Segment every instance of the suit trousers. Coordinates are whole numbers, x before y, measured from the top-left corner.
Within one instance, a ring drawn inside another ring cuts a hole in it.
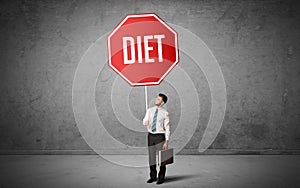
[[[150,174],[150,178],[155,179],[157,178],[156,161],[156,153],[158,153],[158,150],[162,150],[162,147],[165,142],[165,134],[163,133],[151,134],[153,133],[148,132],[148,152],[149,160]],[[164,166],[160,166],[159,174],[158,175],[158,179],[165,179],[166,168],[165,164]]]

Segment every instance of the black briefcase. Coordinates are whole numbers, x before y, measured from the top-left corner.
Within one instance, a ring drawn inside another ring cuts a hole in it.
[[[170,149],[160,150],[158,152],[158,164],[159,166],[164,165],[166,165],[174,163],[174,149],[172,148],[168,148]]]

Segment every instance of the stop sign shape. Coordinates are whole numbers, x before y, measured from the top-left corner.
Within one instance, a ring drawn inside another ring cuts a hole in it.
[[[109,60],[109,66],[132,86],[137,86],[158,85],[179,61],[178,37],[176,32],[154,13],[148,14],[132,14],[125,17],[107,37]]]

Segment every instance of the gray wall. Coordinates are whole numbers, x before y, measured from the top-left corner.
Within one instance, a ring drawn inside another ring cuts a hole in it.
[[[1,16],[0,41],[0,82],[1,86],[0,95],[0,149],[2,153],[20,150],[29,153],[33,150],[43,151],[60,150],[90,150],[77,128],[72,109],[72,84],[76,68],[82,56],[89,46],[102,35],[112,30],[126,14],[135,13],[155,12],[167,22],[182,26],[199,36],[213,52],[222,70],[226,84],[227,94],[227,108],[222,128],[210,148],[228,150],[236,149],[245,150],[277,149],[281,150],[300,149],[300,86],[299,82],[300,74],[300,10],[298,1],[168,1],[16,1],[1,2],[0,11]],[[138,146],[145,145],[144,140],[136,139],[119,124],[117,118],[111,113],[111,85],[117,76],[111,69],[105,66],[97,83],[96,94],[96,102],[99,115],[112,135],[124,143]],[[198,127],[192,138],[185,148],[187,152],[197,149],[210,113],[210,92],[203,73],[195,69],[193,64],[184,63],[184,58],[179,64],[189,75],[195,84],[201,104],[201,113]],[[180,116],[180,99],[172,87],[164,81],[160,86],[149,88],[149,98],[153,99],[158,91],[166,91],[169,95],[168,109],[172,114],[172,124],[175,128]],[[132,88],[130,95],[130,109],[137,118],[141,119],[145,113],[143,87]]]

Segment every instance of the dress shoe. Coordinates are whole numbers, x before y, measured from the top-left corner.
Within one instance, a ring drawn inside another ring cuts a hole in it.
[[[151,179],[147,180],[147,183],[151,183],[157,180],[158,179],[154,179],[150,178]]]
[[[157,184],[161,184],[166,180],[162,179],[158,179],[156,183]]]

